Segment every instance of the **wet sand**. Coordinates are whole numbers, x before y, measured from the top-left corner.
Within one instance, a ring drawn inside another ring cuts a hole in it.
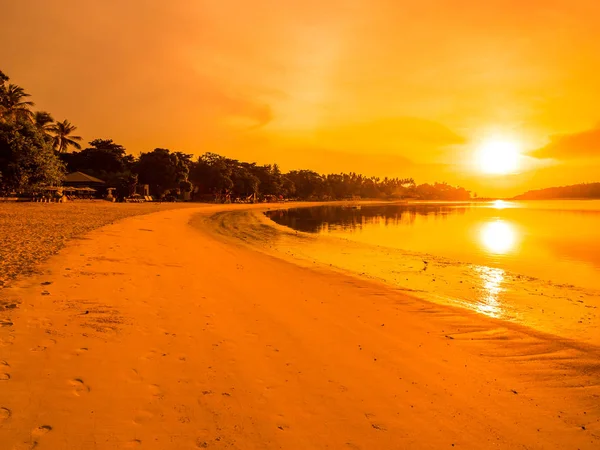
[[[2,449],[107,449],[130,448],[167,449],[209,448],[272,449],[343,448],[352,449],[453,448],[599,448],[600,442],[600,351],[597,347],[555,337],[460,309],[421,301],[379,283],[320,268],[309,268],[259,252],[216,230],[207,216],[232,207],[205,206],[133,217],[88,233],[86,239],[72,241],[43,267],[43,273],[13,283],[1,293],[14,306],[0,313],[0,441]]]

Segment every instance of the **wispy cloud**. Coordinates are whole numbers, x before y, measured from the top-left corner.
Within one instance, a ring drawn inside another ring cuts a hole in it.
[[[549,144],[531,153],[540,158],[570,159],[589,158],[593,158],[600,157],[600,124],[592,129],[583,131],[576,133],[552,136]]]

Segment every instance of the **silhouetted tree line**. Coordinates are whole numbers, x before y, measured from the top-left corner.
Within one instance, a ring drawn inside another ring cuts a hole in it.
[[[600,183],[584,183],[573,185],[547,188],[536,190],[531,190],[513,198],[520,200],[533,200],[556,199],[596,199],[600,198]]]
[[[192,155],[179,152],[172,152],[167,149],[158,149],[142,154],[137,158],[127,155],[123,147],[108,140],[90,141],[90,147],[78,152],[69,153],[60,155],[70,171],[81,171],[105,180],[111,186],[116,187],[118,196],[126,196],[133,191],[136,184],[148,184],[152,195],[157,197],[170,196],[180,196],[187,192],[193,201],[239,202],[261,200],[275,200],[279,198],[307,200],[329,200],[355,198],[415,198],[439,200],[469,200],[469,191],[442,183],[416,185],[411,178],[387,178],[367,177],[354,173],[348,173],[321,175],[311,170],[298,170],[282,173],[277,164],[262,165],[240,161],[212,153],[207,153],[194,160]]]
[[[461,188],[455,188],[443,183],[416,185],[412,179],[367,177],[354,173],[321,175],[311,170],[298,170],[282,173],[277,164],[265,165],[243,162],[211,153],[207,153],[194,160],[192,155],[179,152],[172,152],[167,149],[156,149],[151,152],[143,153],[137,158],[127,155],[123,147],[109,140],[98,139],[90,142],[90,147],[78,152],[62,154],[61,158],[70,171],[81,171],[105,180],[109,185],[117,188],[118,196],[128,196],[137,184],[148,184],[152,195],[159,197],[181,195],[187,192],[193,200],[227,202],[261,199],[293,198],[305,200],[330,200],[356,197],[367,198],[397,198],[410,197],[443,200],[462,200],[470,198],[469,192]]]
[[[108,186],[116,188],[117,197],[122,198],[132,195],[139,184],[147,184],[154,197],[183,197],[198,201],[239,202],[276,199],[325,200],[356,198],[413,198],[437,200],[469,200],[470,191],[443,183],[416,185],[412,178],[387,178],[369,177],[354,173],[346,173],[322,175],[310,170],[298,170],[282,173],[277,164],[262,165],[243,162],[208,152],[196,159],[190,154],[158,148],[135,157],[127,154],[125,147],[108,139],[94,139],[87,148],[81,149],[81,137],[73,134],[76,128],[66,120],[55,122],[50,113],[32,110],[33,105],[24,89],[14,84],[0,71],[0,192],[30,192],[45,186],[59,186],[67,172],[80,171],[104,180]]]

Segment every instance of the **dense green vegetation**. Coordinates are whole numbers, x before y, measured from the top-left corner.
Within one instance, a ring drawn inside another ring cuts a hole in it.
[[[75,135],[76,127],[66,120],[55,121],[49,112],[32,110],[33,104],[24,89],[11,83],[8,77],[0,71],[0,193],[17,192],[32,192],[45,186],[59,186],[66,172],[80,171],[104,180],[108,186],[116,188],[117,198],[129,197],[140,183],[149,185],[151,194],[159,198],[165,196],[217,202],[268,200],[287,198],[306,200],[327,200],[353,198],[381,198],[385,199],[414,198],[437,200],[469,200],[469,191],[442,183],[417,185],[412,178],[381,178],[349,173],[322,175],[310,170],[298,170],[282,173],[276,164],[270,165],[242,162],[212,153],[206,153],[195,160],[191,154],[159,148],[141,154],[137,158],[129,154],[123,146],[108,139],[94,139],[82,150],[80,136]]]
[[[558,199],[600,199],[600,183],[583,183],[585,184],[580,184],[535,190],[530,190],[523,194],[516,196],[515,199],[520,200],[535,200]]]
[[[38,187],[60,183],[64,175],[64,167],[53,147],[53,137],[50,133],[53,121],[48,113],[32,113],[30,108],[35,105],[28,99],[29,95],[20,87],[11,83],[8,77],[0,70],[0,193],[38,188]]]

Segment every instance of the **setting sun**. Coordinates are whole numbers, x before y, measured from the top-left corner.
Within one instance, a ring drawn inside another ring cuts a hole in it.
[[[520,152],[519,145],[511,141],[495,140],[491,140],[483,143],[478,150],[478,167],[482,172],[490,174],[505,174],[514,173],[519,167]]]

